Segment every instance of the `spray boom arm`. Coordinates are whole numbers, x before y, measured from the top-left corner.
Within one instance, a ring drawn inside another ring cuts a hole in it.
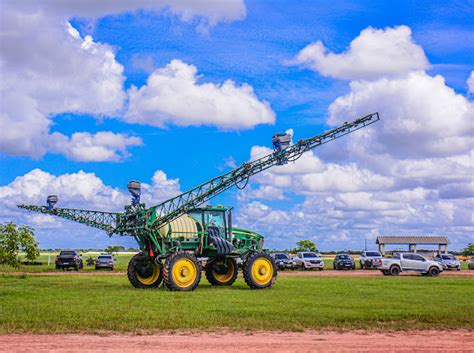
[[[128,188],[132,195],[132,206],[126,206],[126,211],[122,213],[83,210],[64,208],[54,208],[57,197],[48,198],[48,206],[17,205],[18,207],[33,211],[57,216],[85,224],[89,226],[105,230],[109,234],[115,233],[125,235],[136,235],[143,232],[147,232],[151,229],[158,229],[230,188],[235,186],[242,190],[247,184],[250,177],[274,166],[281,165],[297,160],[303,153],[374,123],[379,120],[379,113],[374,113],[345,124],[316,136],[302,140],[290,146],[290,138],[284,134],[278,134],[273,137],[274,152],[268,155],[253,161],[244,163],[233,170],[212,179],[192,189],[149,208],[145,209],[144,204],[139,203],[140,189],[140,183],[133,181],[129,183]]]
[[[278,150],[271,154],[251,162],[247,162],[229,172],[215,178],[190,190],[150,208],[147,223],[148,227],[159,227],[170,222],[192,209],[202,204],[235,185],[242,190],[245,187],[250,177],[274,166],[297,160],[302,154],[314,148],[331,141],[376,122],[380,119],[378,113],[374,113],[356,120],[350,123],[346,123],[336,128],[314,137],[298,141],[297,143],[284,149]]]

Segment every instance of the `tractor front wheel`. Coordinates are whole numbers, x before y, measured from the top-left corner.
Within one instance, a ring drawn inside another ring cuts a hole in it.
[[[209,261],[205,268],[205,273],[207,279],[211,285],[222,286],[228,286],[232,285],[235,281],[238,274],[238,270],[237,261],[233,258],[228,257],[226,258],[219,257],[221,258],[216,258]]]
[[[271,287],[275,283],[277,275],[277,271],[276,266],[274,261],[268,254],[261,252],[252,255],[248,257],[243,266],[243,271],[244,279],[248,286],[253,289],[261,289]]]
[[[193,291],[198,285],[201,278],[201,267],[195,256],[185,252],[171,255],[166,260],[163,273],[164,283],[167,288],[173,291]]]
[[[163,278],[163,274],[161,262],[157,264],[153,261],[147,255],[143,253],[139,253],[132,257],[129,263],[127,272],[128,278],[131,284],[136,288],[140,288],[145,289],[150,288],[154,288],[158,287],[161,283]]]

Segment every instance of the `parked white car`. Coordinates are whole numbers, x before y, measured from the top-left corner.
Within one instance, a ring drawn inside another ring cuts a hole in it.
[[[373,269],[375,261],[376,261],[382,258],[382,255],[377,251],[363,251],[359,257],[360,267],[362,269]]]
[[[324,269],[324,262],[320,255],[317,254],[313,252],[298,252],[295,258],[296,266],[298,268],[303,270],[308,269],[313,269],[313,268],[317,269],[321,271]]]
[[[442,265],[444,270],[456,270],[460,271],[461,269],[461,263],[454,255],[450,254],[439,254],[435,256],[433,260],[438,262]]]
[[[424,257],[418,254],[412,253],[400,253],[391,258],[382,258],[375,261],[375,267],[386,275],[398,276],[402,272],[414,272],[431,276],[436,276],[443,271],[443,266],[439,262],[428,260]]]

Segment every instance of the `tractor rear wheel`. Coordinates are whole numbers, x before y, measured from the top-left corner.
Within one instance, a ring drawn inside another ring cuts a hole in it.
[[[163,273],[164,283],[167,288],[173,291],[193,291],[198,285],[201,278],[201,265],[193,254],[185,253],[184,252],[171,255],[166,260]]]
[[[248,286],[253,289],[261,289],[266,288],[271,286],[275,283],[277,275],[277,271],[275,263],[273,259],[267,254],[262,252],[258,252],[253,254],[248,257],[243,266],[243,271],[244,279]]]
[[[131,284],[136,288],[140,288],[145,289],[150,288],[154,288],[158,287],[161,283],[163,278],[163,274],[161,262],[157,264],[150,259],[147,255],[143,253],[139,253],[132,257],[129,263],[127,272],[128,278]]]
[[[238,269],[237,262],[234,258],[227,257],[227,258],[222,257],[218,257],[208,262],[205,268],[205,274],[207,279],[211,285],[224,286],[228,286],[232,285],[235,281],[237,277],[238,273]]]

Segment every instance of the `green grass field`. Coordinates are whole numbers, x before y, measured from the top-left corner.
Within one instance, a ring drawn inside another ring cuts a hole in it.
[[[159,330],[183,331],[188,330],[212,330],[224,328],[230,330],[297,330],[327,328],[388,328],[393,329],[464,328],[474,328],[474,280],[469,277],[440,277],[436,278],[420,277],[279,277],[275,286],[270,289],[261,291],[249,290],[241,278],[231,288],[211,287],[204,278],[195,292],[170,292],[164,289],[150,290],[138,290],[131,287],[126,276],[22,275],[2,274],[0,278],[0,333],[26,332],[47,333],[81,332],[96,333],[105,331],[130,332],[153,332]]]

